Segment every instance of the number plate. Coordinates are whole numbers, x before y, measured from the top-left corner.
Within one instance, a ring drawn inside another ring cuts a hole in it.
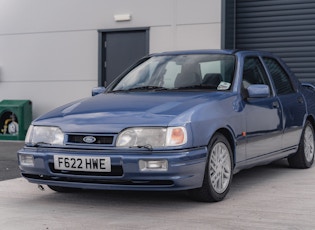
[[[78,156],[58,155],[54,155],[54,168],[57,170],[79,171],[100,172],[111,172],[111,161],[110,157],[90,157]]]

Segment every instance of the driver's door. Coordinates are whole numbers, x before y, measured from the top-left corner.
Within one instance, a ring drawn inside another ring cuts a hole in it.
[[[271,153],[281,149],[282,147],[282,122],[281,105],[278,98],[273,95],[271,86],[267,75],[259,58],[257,57],[246,57],[244,61],[242,85],[244,92],[246,92],[247,87],[253,84],[261,84],[268,85],[270,89],[270,96],[263,98],[249,98],[245,96],[244,102],[245,106],[244,110],[244,114],[246,122],[246,153],[247,159],[251,159]]]

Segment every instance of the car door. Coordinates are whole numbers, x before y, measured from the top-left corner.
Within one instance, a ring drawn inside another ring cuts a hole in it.
[[[245,94],[244,99],[244,105],[245,103],[244,111],[246,127],[246,153],[247,159],[250,159],[278,151],[282,148],[282,121],[281,108],[279,100],[274,94],[269,80],[261,61],[258,57],[252,56],[249,57],[245,57],[243,67],[242,84],[243,90],[246,94],[246,89],[253,84],[261,84],[268,85],[270,89],[270,96],[262,98],[248,98]]]
[[[267,67],[275,86],[276,92],[281,103],[283,108],[284,133],[283,136],[283,148],[289,150],[295,146],[299,143],[305,114],[306,114],[306,107],[303,96],[299,91],[295,89],[292,83],[289,74],[285,70],[277,59],[272,58],[268,57],[264,57],[263,60]]]

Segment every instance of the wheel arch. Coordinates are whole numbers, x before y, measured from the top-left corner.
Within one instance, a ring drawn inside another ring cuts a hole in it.
[[[308,115],[306,118],[305,123],[307,120],[310,121],[315,131],[315,120],[313,116],[312,115]]]
[[[232,158],[233,162],[232,163],[234,169],[235,163],[235,156],[236,146],[234,137],[232,133],[229,129],[225,128],[221,128],[219,129],[214,133],[219,133],[226,137],[230,145],[232,152]]]

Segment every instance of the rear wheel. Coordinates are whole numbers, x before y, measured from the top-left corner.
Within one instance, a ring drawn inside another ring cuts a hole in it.
[[[221,134],[217,132],[210,141],[209,148],[208,160],[207,164],[202,187],[197,189],[191,190],[190,194],[193,199],[200,201],[214,202],[223,200],[230,188],[231,183],[233,175],[232,164],[232,153],[230,145],[227,139]]]
[[[306,122],[299,145],[298,151],[292,156],[289,157],[288,160],[290,167],[297,168],[310,168],[312,165],[314,161],[314,149],[315,145],[314,134],[314,129],[310,121],[306,121]]]

